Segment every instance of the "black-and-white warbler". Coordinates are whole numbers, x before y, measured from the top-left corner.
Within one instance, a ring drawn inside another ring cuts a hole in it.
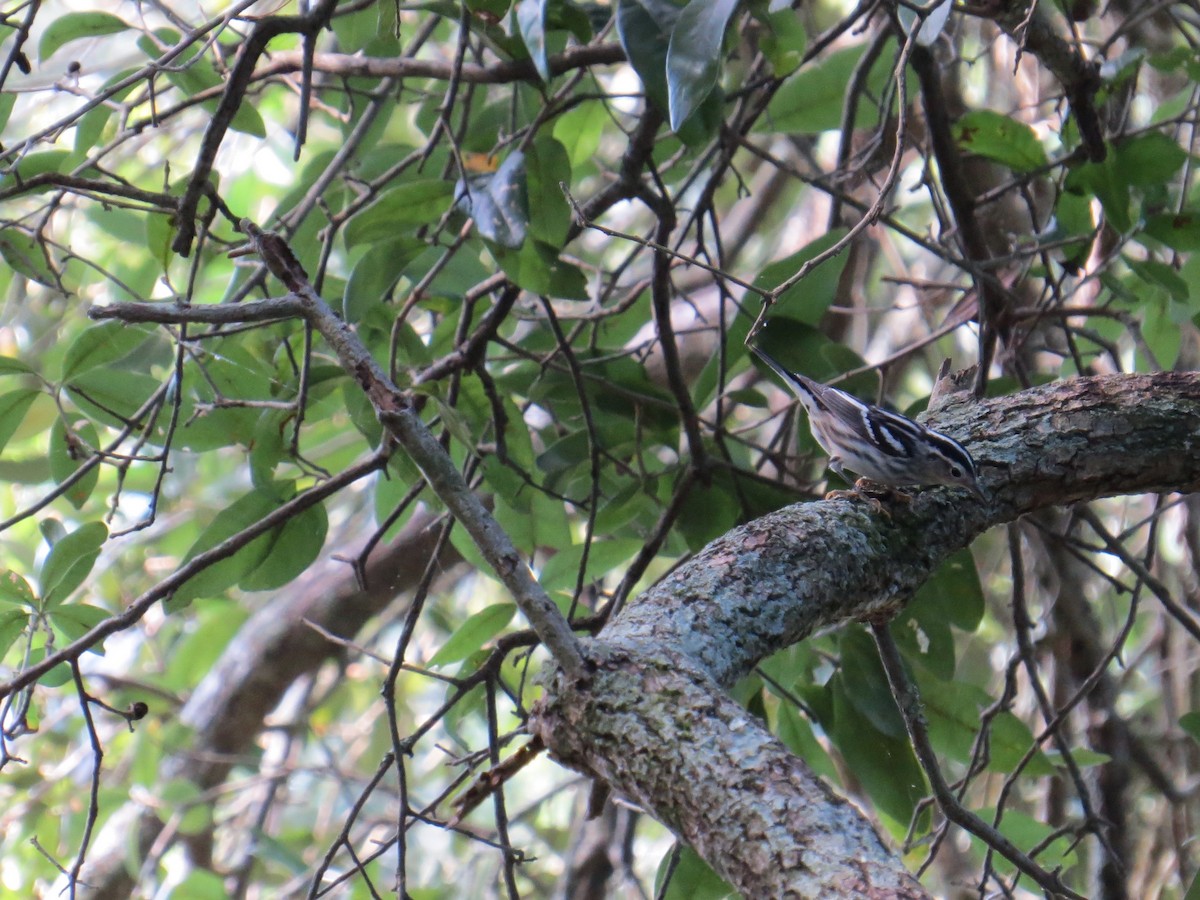
[[[845,392],[792,372],[763,350],[750,348],[781,377],[806,408],[813,437],[830,456],[829,467],[849,483],[845,468],[868,480],[890,487],[926,485],[948,485],[965,487],[985,503],[988,498],[978,484],[976,466],[969,452],[959,443],[908,418],[866,403]]]

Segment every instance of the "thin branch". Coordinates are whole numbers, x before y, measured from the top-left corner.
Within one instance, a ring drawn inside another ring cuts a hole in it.
[[[885,621],[875,620],[871,624],[877,647],[893,694],[903,718],[914,750],[941,810],[946,817],[993,848],[1048,892],[1079,900],[1085,899],[1067,887],[1057,872],[1049,873],[1037,864],[1000,832],[964,807],[945,780],[930,740],[916,687],[906,673],[902,655]]]
[[[108,637],[135,625],[157,601],[167,599],[189,579],[216,563],[229,557],[256,538],[339,492],[349,485],[385,466],[388,454],[380,452],[283,503],[261,519],[212,548],[194,557],[133,601],[119,614],[106,619],[66,647],[23,669],[10,680],[0,683],[0,699],[33,684],[57,665],[74,661]]]
[[[450,81],[455,78],[454,62],[405,58],[386,58],[330,53],[315,53],[312,59],[313,70],[327,74],[351,77],[429,78]],[[505,84],[520,81],[539,82],[540,78],[532,60],[504,60],[490,65],[463,64],[457,80],[469,84]],[[570,48],[563,52],[549,56],[547,61],[552,75],[559,75],[571,70],[596,65],[613,65],[624,61],[626,56],[618,43],[603,43]],[[304,62],[302,51],[284,51],[272,54],[271,62],[259,69],[255,75],[259,78],[302,70]]]

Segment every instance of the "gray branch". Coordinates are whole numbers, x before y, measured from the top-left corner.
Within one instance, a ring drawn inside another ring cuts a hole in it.
[[[268,320],[290,315],[305,319],[325,340],[337,356],[342,369],[356,381],[370,401],[380,421],[406,451],[437,496],[463,526],[558,664],[575,677],[584,678],[584,667],[576,639],[569,624],[535,578],[506,533],[468,485],[439,441],[347,323],[340,319],[309,285],[306,274],[279,236],[262,232],[244,219],[243,224],[271,271],[293,291],[289,296],[240,305],[192,306],[158,303],[125,303],[90,308],[90,318],[138,322],[228,324],[235,321]]]
[[[826,794],[811,771],[722,692],[763,658],[832,625],[897,613],[942,562],[988,528],[1041,508],[1112,495],[1200,488],[1200,373],[1164,373],[1155,375],[1081,378],[975,404],[956,402],[939,410],[938,428],[964,440],[973,452],[994,499],[986,508],[952,488],[921,491],[910,505],[890,505],[890,520],[860,501],[840,500],[794,505],[729,532],[628,606],[600,637],[583,645],[597,671],[589,687],[551,676],[530,725],[561,762],[603,779],[615,790],[638,803],[696,849],[746,897],[923,896],[922,889],[887,850],[862,815],[848,804],[813,800]]]

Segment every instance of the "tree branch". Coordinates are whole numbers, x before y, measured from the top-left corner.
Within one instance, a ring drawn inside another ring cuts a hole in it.
[[[290,310],[318,331],[336,354],[344,371],[360,385],[385,428],[399,441],[435,493],[467,531],[557,663],[575,677],[583,678],[586,670],[572,628],[533,575],[508,536],[466,482],[448,454],[350,326],[337,316],[316,292],[286,242],[277,234],[262,231],[247,219],[241,225],[268,268],[293,293],[288,297],[249,304],[251,314],[277,318],[279,310]],[[245,314],[246,306],[192,307],[129,303],[89,309],[92,318],[114,318],[127,321],[196,321],[226,324],[238,313]]]
[[[328,74],[346,76],[451,79],[456,75],[453,62],[405,58],[384,58],[332,53],[315,53],[312,59],[312,70]],[[519,81],[539,82],[540,78],[532,60],[505,60],[491,65],[463,64],[457,75],[459,82],[471,84],[504,84]],[[574,47],[548,57],[549,70],[553,76],[592,65],[612,65],[625,60],[625,53],[618,43],[605,43]],[[272,54],[270,63],[260,68],[256,74],[258,78],[300,71],[304,61],[302,51],[285,51]]]
[[[1056,383],[975,404],[952,400],[939,409],[938,428],[969,443],[994,499],[985,508],[950,489],[920,491],[909,506],[896,504],[887,517],[852,499],[794,505],[730,531],[633,602],[584,650],[597,667],[590,690],[581,690],[553,677],[529,724],[558,760],[606,780],[615,790],[636,801],[698,850],[720,874],[749,896],[776,896],[788,889],[804,897],[842,896],[848,887],[833,872],[798,887],[793,879],[821,871],[827,839],[844,859],[878,859],[879,840],[848,804],[816,814],[810,804],[820,786],[786,749],[717,689],[730,686],[763,658],[824,628],[900,610],[941,563],[987,528],[1041,508],[1107,495],[1200,489],[1200,455],[1193,450],[1200,427],[1200,373],[1171,372],[1154,375],[1102,376]],[[900,892],[910,889],[896,860],[892,870],[858,869],[866,883]],[[701,710],[720,724],[708,727]]]

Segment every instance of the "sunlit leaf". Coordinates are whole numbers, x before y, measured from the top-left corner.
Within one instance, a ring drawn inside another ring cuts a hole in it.
[[[60,604],[48,611],[47,616],[52,625],[65,637],[68,642],[72,642],[82,637],[102,622],[111,617],[112,613],[102,608],[83,603]]]
[[[517,607],[509,602],[490,606],[470,616],[445,642],[429,661],[428,665],[432,667],[446,665],[463,660],[478,650],[489,640],[501,631],[512,619]]]
[[[401,238],[415,226],[435,224],[448,209],[454,196],[454,184],[441,179],[428,179],[402,183],[384,193],[375,201],[349,220],[344,233],[347,246],[354,247],[364,243]]]
[[[960,117],[955,126],[955,136],[960,146],[965,150],[998,162],[1017,172],[1030,172],[1048,165],[1048,160],[1045,151],[1032,128],[1020,120],[989,110],[972,110]]]
[[[108,536],[108,529],[103,523],[93,522],[84,525],[61,538],[54,543],[41,568],[39,577],[42,606],[50,607],[61,602],[81,585],[90,573]]]
[[[11,570],[5,569],[0,571],[0,602],[23,605],[31,607],[36,607],[36,598],[27,580],[19,574]]]
[[[29,623],[29,614],[20,610],[8,608],[10,609],[0,609],[0,661],[24,631]]]
[[[61,47],[68,43],[79,39],[96,37],[128,30],[130,26],[118,16],[105,12],[72,12],[54,17],[42,33],[38,46],[38,55],[40,60],[45,61]]]
[[[49,287],[59,287],[57,273],[48,260],[43,245],[31,236],[20,230],[13,228],[6,228],[0,232],[0,257],[14,270],[29,279]]]
[[[126,356],[146,340],[151,330],[145,326],[123,324],[118,322],[105,322],[84,329],[72,343],[64,358],[61,379],[68,382],[82,374],[116,361]]]
[[[2,450],[20,426],[26,414],[39,395],[39,391],[28,389],[18,389],[0,395],[0,450]]]

